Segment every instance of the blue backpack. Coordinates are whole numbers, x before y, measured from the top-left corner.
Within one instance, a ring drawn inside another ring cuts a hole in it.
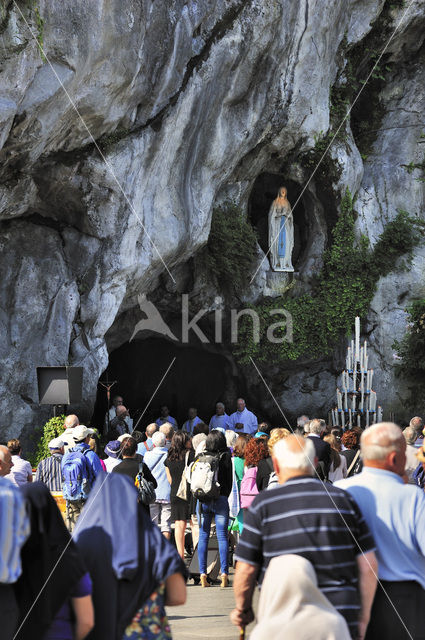
[[[74,448],[68,451],[63,457],[61,464],[62,476],[62,490],[64,498],[69,502],[87,499],[92,485],[95,478],[91,467],[87,459],[86,454],[90,449],[83,450]]]

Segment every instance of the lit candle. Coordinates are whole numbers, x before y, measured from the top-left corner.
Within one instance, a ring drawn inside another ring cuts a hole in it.
[[[378,422],[382,422],[383,416],[382,406],[378,406],[377,417]]]

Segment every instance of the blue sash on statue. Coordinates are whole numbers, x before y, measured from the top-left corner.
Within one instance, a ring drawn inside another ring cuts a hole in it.
[[[277,253],[278,257],[285,257],[286,249],[286,229],[285,225],[286,217],[282,215],[280,223],[280,228],[279,232],[278,241]]]

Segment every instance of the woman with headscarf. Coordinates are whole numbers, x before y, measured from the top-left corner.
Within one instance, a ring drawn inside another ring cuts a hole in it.
[[[268,566],[262,586],[258,611],[258,623],[250,635],[250,640],[267,640],[284,637],[289,639],[304,640],[347,640],[351,638],[346,621],[337,611],[317,586],[317,578],[312,564],[306,559],[300,556],[289,554],[273,558]]]
[[[20,619],[15,640],[33,640],[37,639],[50,640],[83,640],[93,626],[93,607],[91,597],[91,581],[81,556],[66,527],[54,500],[46,486],[40,482],[24,485],[21,489],[27,504],[30,519],[31,533],[21,550],[22,573],[16,584],[16,596],[20,610]]]
[[[122,461],[120,456],[119,458],[121,444],[119,440],[114,440],[107,443],[104,450],[107,456],[104,462],[106,469],[108,473],[112,472],[113,468],[118,465]]]
[[[112,473],[97,478],[75,529],[74,538],[93,579],[93,599],[95,611],[95,627],[89,636],[90,640],[134,640],[142,638],[169,638],[169,628],[165,616],[164,605],[178,605],[184,603],[186,596],[185,580],[186,568],[173,546],[168,542],[137,500],[137,491],[131,479],[124,475]]]

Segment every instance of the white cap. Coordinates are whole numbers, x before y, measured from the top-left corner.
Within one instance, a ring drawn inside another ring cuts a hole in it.
[[[89,428],[84,425],[77,425],[72,431],[72,437],[76,443],[80,442],[84,440],[90,435],[94,433],[94,430]]]
[[[62,439],[59,437],[53,439],[49,442],[48,447],[50,449],[61,449],[63,446],[64,448],[64,443]]]
[[[132,437],[131,434],[125,433],[127,434],[123,434],[117,438],[118,441],[123,442],[123,440],[127,438]]]

